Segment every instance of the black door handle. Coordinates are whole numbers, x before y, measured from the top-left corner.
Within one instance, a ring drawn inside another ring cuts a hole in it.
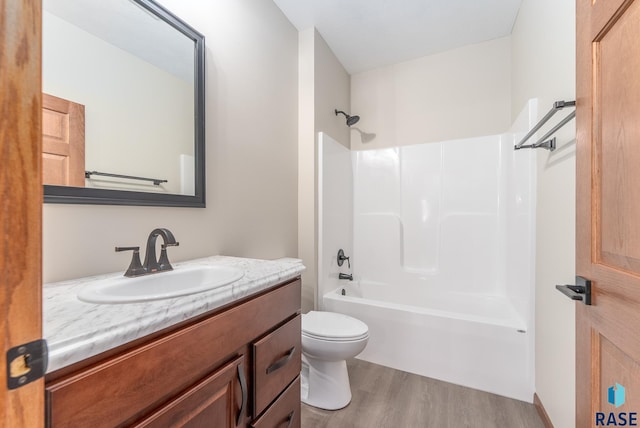
[[[556,289],[564,294],[572,300],[581,301],[586,305],[591,305],[591,281],[585,278],[576,275],[576,285],[556,285]]]

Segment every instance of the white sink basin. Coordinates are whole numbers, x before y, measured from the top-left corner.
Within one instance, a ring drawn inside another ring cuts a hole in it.
[[[78,298],[82,301],[93,303],[125,303],[142,302],[176,297],[210,290],[227,285],[240,279],[244,276],[244,272],[237,268],[226,266],[180,266],[171,271],[158,273],[132,278],[122,277],[99,280],[92,283],[83,288],[78,294]]]

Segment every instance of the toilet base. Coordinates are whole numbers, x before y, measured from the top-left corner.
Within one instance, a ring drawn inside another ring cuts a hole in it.
[[[347,368],[345,360],[337,361],[328,361],[320,360],[307,356],[303,354],[302,358],[301,389],[301,401],[306,404],[315,407],[326,410],[337,410],[346,407],[350,402],[352,397]]]

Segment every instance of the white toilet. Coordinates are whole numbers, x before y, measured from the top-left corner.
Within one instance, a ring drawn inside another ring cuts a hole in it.
[[[303,403],[326,410],[336,410],[347,406],[351,400],[351,393],[346,363],[346,359],[354,357],[364,350],[369,338],[368,327],[364,322],[343,314],[318,311],[312,311],[302,315],[302,352],[301,399]]]

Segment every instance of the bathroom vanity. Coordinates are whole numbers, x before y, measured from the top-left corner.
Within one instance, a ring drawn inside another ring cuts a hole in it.
[[[217,290],[178,298],[126,305],[97,305],[73,301],[73,295],[91,280],[61,283],[45,286],[45,336],[49,343],[51,369],[46,377],[47,427],[105,426],[165,427],[176,426],[238,427],[300,427],[300,274],[304,267],[297,261],[268,261],[215,257],[195,262],[241,266],[246,275],[235,283]],[[63,294],[67,300],[66,305],[82,310],[89,319],[69,329],[70,320],[55,320]],[[68,333],[53,333],[47,338],[48,324],[57,324]],[[121,339],[131,334],[138,335],[133,339]],[[174,315],[183,318],[175,323]],[[111,349],[95,352],[105,346]],[[147,334],[149,328],[157,330]]]

